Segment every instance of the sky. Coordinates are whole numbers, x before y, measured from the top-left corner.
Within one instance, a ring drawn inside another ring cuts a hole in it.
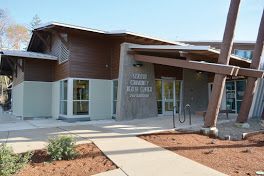
[[[37,13],[43,23],[54,21],[87,27],[106,31],[119,30],[126,30],[161,38],[176,41],[192,41],[215,40],[222,40],[229,6],[231,0],[40,0],[0,0],[0,8],[9,10],[10,15],[18,24],[28,24]],[[264,5],[264,0],[242,0],[239,13],[235,37],[235,41],[256,41],[257,34]]]

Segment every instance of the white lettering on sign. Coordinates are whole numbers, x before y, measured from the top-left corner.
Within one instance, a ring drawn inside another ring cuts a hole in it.
[[[133,74],[133,79],[147,79],[147,74]]]
[[[227,76],[226,79],[233,79],[231,80],[240,79],[245,79],[245,76]]]
[[[127,87],[127,92],[131,92],[130,97],[141,97],[141,98],[145,97],[149,97],[149,94],[147,94],[152,92],[152,87],[150,86],[149,85],[150,82],[146,79],[148,78],[147,74],[133,74],[132,77],[133,79],[129,81],[129,85]]]
[[[166,77],[162,76],[161,79],[168,80],[176,80],[176,77]]]

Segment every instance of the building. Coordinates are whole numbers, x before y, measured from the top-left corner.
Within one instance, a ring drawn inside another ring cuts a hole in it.
[[[36,117],[50,117],[69,121],[111,119],[122,120],[172,115],[172,110],[176,105],[176,112],[181,113],[183,107],[187,104],[191,106],[192,112],[206,110],[212,85],[214,66],[220,53],[217,49],[217,43],[191,43],[175,42],[126,31],[103,31],[55,22],[50,22],[37,27],[33,32],[27,52],[7,50],[3,50],[1,56],[1,75],[7,75],[13,79],[12,100],[12,110],[14,115],[20,116],[24,119],[30,119]],[[230,75],[223,98],[221,109],[232,109],[233,113],[237,113],[242,99],[246,77],[239,75],[234,77],[230,71]],[[172,61],[192,61],[192,65],[197,65],[197,69],[188,69],[188,66],[174,65],[156,62],[144,62],[140,59],[148,59],[147,56],[169,58],[168,63]],[[250,59],[232,55],[230,65],[248,68],[250,64]],[[264,105],[255,102],[264,100],[262,96],[262,100],[254,99],[251,116],[260,116]],[[241,50],[250,50],[254,49],[254,43],[246,43],[249,45],[234,45],[234,51]],[[207,71],[199,70],[200,64],[208,63]],[[246,51],[246,56],[250,56],[250,52]],[[227,72],[231,70],[227,68],[223,71]],[[258,95],[264,95],[260,90]],[[257,105],[259,110],[254,110]],[[263,86],[262,82],[259,87]]]

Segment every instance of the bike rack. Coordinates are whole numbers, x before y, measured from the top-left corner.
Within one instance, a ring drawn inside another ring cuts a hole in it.
[[[183,119],[184,120],[181,120],[181,116],[179,112],[178,116],[179,114],[178,118],[179,116],[179,121],[180,123],[184,123],[186,119],[186,111],[188,107],[189,112],[188,110],[189,114],[189,125],[191,125],[191,106],[188,104],[186,104],[183,110],[184,113],[182,114],[184,114]],[[173,126],[175,129],[175,111],[176,113],[175,109],[178,107],[176,106],[174,106],[173,109],[172,113],[173,111]]]

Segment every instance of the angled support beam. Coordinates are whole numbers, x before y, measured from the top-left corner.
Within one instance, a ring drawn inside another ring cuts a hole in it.
[[[49,48],[49,51],[51,51],[51,45],[47,43],[47,42],[42,36],[39,32],[35,32],[37,36],[41,39],[46,46],[47,47]]]
[[[13,71],[15,75],[15,77],[17,77],[17,73],[15,68],[10,59],[8,58],[6,58],[6,60],[10,66]]]
[[[230,56],[233,44],[234,37],[236,24],[241,0],[231,0],[225,28],[223,39],[221,47],[221,51],[218,59],[218,63],[228,65],[230,60]],[[207,128],[211,129],[212,127],[216,127],[217,118],[218,116],[221,104],[221,100],[222,98],[225,85],[226,77],[225,75],[217,74],[215,74],[214,78],[213,87],[208,106],[204,124],[204,127]]]
[[[68,44],[66,40],[65,42],[65,40],[58,31],[57,31],[53,29],[47,29],[47,31],[49,31],[56,35],[61,41],[62,42],[64,43],[68,50],[69,50],[69,44]]]
[[[24,72],[24,67],[23,67],[23,64],[21,65],[17,61],[16,59],[10,57],[7,58],[11,60],[15,63],[15,65],[17,65],[22,70],[22,72]],[[23,63],[23,62],[22,63]]]
[[[257,78],[253,77],[248,77],[246,87],[243,98],[239,113],[237,117],[237,122],[242,123],[246,123],[248,119],[249,114],[253,99],[254,95],[256,90]],[[263,11],[262,18],[260,23],[257,40],[256,43],[253,54],[252,62],[250,66],[250,68],[257,69],[259,69],[261,64],[261,62],[264,46],[263,41],[264,43],[264,9]]]

